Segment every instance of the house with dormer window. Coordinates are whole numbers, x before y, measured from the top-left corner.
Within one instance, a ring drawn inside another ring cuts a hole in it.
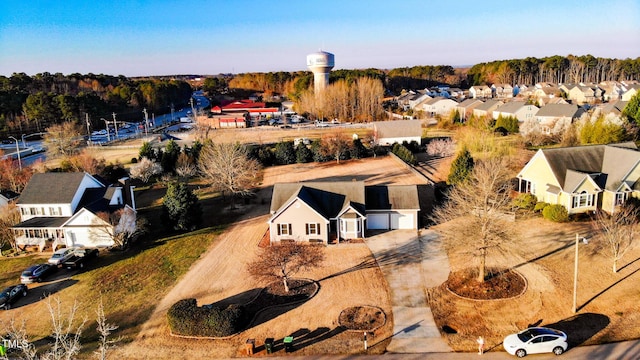
[[[627,143],[604,145],[596,145],[538,150],[531,159],[517,175],[519,192],[533,194],[542,202],[563,205],[572,214],[591,212],[601,209],[611,214],[630,197],[640,197],[640,152],[634,143]]]
[[[127,227],[135,226],[136,215],[134,193],[128,179],[122,179],[118,185],[107,185],[99,179],[87,173],[74,172],[76,173],[44,173],[34,174],[20,196],[16,204],[21,214],[21,222],[12,228],[17,246],[21,248],[36,247],[40,250],[74,246],[83,247],[107,247],[115,245],[112,234]],[[118,212],[118,217],[108,216]],[[111,219],[120,221],[115,223]]]

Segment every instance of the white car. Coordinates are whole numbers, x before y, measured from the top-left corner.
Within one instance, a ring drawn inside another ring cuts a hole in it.
[[[504,349],[510,354],[519,357],[523,357],[528,354],[545,353],[553,352],[556,355],[560,355],[568,349],[567,336],[564,332],[558,330],[542,327],[533,327],[524,330],[516,334],[509,335],[504,339],[503,344]]]
[[[72,257],[77,249],[75,248],[63,248],[54,252],[47,262],[50,264],[55,265],[60,265]]]

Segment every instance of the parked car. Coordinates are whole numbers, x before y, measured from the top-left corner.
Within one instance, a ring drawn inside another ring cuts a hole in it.
[[[6,288],[0,292],[0,308],[7,310],[11,309],[11,304],[15,303],[19,299],[26,296],[28,289],[26,285],[22,284],[13,285]]]
[[[66,261],[71,257],[73,256],[73,252],[77,249],[75,248],[72,247],[68,248],[63,248],[56,251],[53,254],[48,261],[49,264],[56,265],[60,265]]]
[[[67,269],[71,270],[72,269],[83,269],[87,264],[91,260],[98,257],[99,250],[96,248],[81,248],[83,249],[78,249],[74,252],[72,257],[65,261],[62,266]]]
[[[516,334],[511,334],[504,338],[503,345],[504,349],[510,354],[519,357],[523,357],[528,354],[545,353],[553,352],[554,354],[559,355],[566,351],[568,347],[567,336],[564,332],[546,327],[532,327],[524,330]]]
[[[22,284],[27,284],[35,282],[39,282],[50,275],[57,270],[57,266],[47,263],[40,264],[31,266],[22,272],[20,279]]]

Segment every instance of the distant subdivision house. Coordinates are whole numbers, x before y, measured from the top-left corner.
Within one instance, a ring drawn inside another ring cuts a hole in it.
[[[408,143],[415,141],[419,144],[421,143],[422,131],[421,122],[418,120],[395,120],[393,121],[385,121],[373,122],[374,140],[377,145],[384,146],[390,146],[396,143],[401,144],[406,141]]]
[[[112,234],[135,227],[136,214],[133,187],[129,185],[129,179],[122,179],[120,184],[108,186],[97,178],[86,173],[74,172],[76,173],[48,173],[34,174],[22,193],[17,203],[21,216],[21,222],[12,228],[17,246],[23,248],[35,245],[41,251],[49,247],[54,250],[58,247],[107,247],[115,245]],[[121,215],[116,218],[117,222],[109,221],[109,216],[117,212]]]
[[[347,182],[278,183],[274,185],[271,207],[271,217],[268,221],[269,227],[270,243],[285,241],[328,243],[345,240],[365,238],[368,231],[375,230],[406,229],[417,229],[420,208],[417,185],[379,186],[366,186],[360,181]]]

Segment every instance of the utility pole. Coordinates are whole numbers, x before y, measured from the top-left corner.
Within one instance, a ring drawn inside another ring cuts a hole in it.
[[[193,104],[193,97],[191,97],[190,100],[190,104],[192,109],[193,121],[195,124],[196,120],[196,111]]]
[[[171,123],[175,122],[174,121],[174,105],[175,104],[171,103]]]
[[[148,114],[146,108],[143,108],[143,112],[145,116],[145,136],[148,136]]]
[[[112,113],[114,123],[115,135],[115,139],[119,138],[118,137],[118,129],[116,119],[116,113],[114,113],[116,112]]]
[[[88,137],[88,141],[87,141],[90,146],[91,140],[90,123],[88,115],[88,113],[85,113],[86,117],[86,122]],[[24,145],[24,141],[23,139],[23,143]]]

